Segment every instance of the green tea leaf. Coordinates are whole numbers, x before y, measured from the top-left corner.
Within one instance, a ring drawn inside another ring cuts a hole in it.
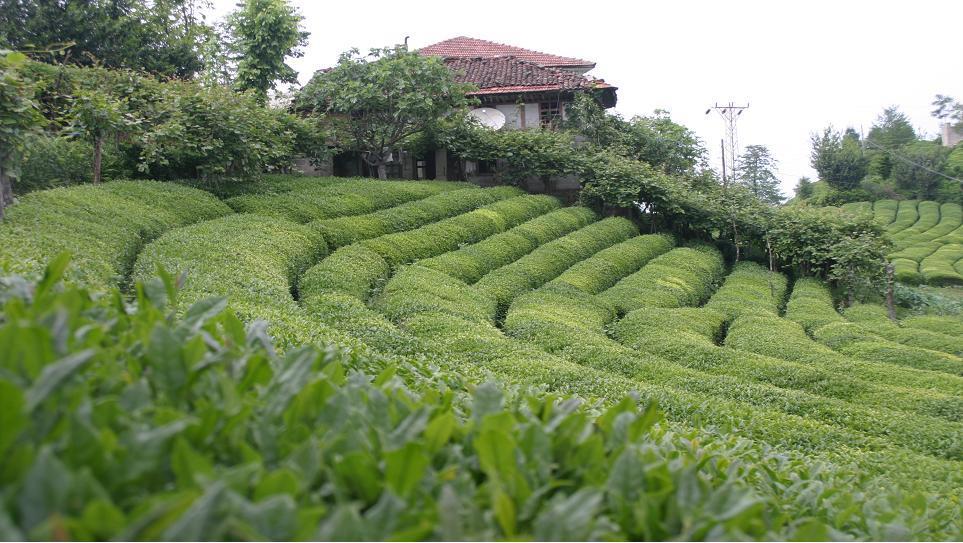
[[[72,354],[44,367],[39,377],[26,393],[26,412],[31,412],[44,401],[60,386],[94,356],[95,350],[89,349]]]
[[[414,442],[410,442],[401,448],[396,450],[387,452],[385,456],[386,467],[385,476],[387,484],[399,497],[406,498],[411,493],[421,480],[430,462],[430,457],[426,454],[424,446]]]

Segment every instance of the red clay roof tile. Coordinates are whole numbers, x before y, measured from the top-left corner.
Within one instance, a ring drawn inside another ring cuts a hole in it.
[[[511,56],[546,67],[572,67],[577,66],[594,67],[595,63],[587,60],[544,53],[504,44],[463,36],[459,36],[424,47],[419,50],[422,55],[449,58],[487,58]]]

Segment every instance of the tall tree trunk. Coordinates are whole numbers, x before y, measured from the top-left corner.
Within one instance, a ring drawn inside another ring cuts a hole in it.
[[[885,267],[886,275],[886,306],[889,319],[894,322],[897,320],[895,308],[894,281],[894,265],[888,262]]]
[[[6,169],[4,169],[0,161],[0,220],[4,219],[5,215],[5,208],[12,203],[12,180],[8,174]]]
[[[103,138],[97,137],[94,142],[93,172],[93,183],[98,183],[101,181],[102,159],[102,152]]]

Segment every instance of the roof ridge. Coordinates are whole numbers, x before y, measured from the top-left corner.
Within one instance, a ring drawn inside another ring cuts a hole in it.
[[[421,50],[436,48],[443,48],[447,45],[452,44],[457,44],[458,41],[467,41],[472,42],[476,45],[486,45],[509,50],[530,56],[537,56],[564,61],[564,65],[577,66],[595,66],[595,62],[576,57],[572,57],[550,53],[489,40],[480,39],[462,35],[424,46]],[[551,65],[540,64],[533,60],[532,62],[544,67],[555,67],[550,60],[547,62]],[[439,56],[443,56],[442,52]],[[488,58],[494,58],[490,56]]]

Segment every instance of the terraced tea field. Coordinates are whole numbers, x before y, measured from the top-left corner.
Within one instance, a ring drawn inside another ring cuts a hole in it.
[[[8,270],[35,276],[62,249],[75,254],[67,280],[96,289],[150,282],[160,269],[187,274],[175,302],[182,313],[211,296],[225,296],[243,323],[262,319],[281,352],[309,343],[331,344],[384,363],[410,363],[477,384],[490,380],[552,394],[582,396],[603,416],[581,428],[570,456],[556,443],[552,462],[526,452],[569,431],[555,414],[575,407],[520,404],[516,421],[535,413],[548,430],[484,434],[463,411],[456,430],[440,434],[441,416],[402,424],[354,436],[318,489],[290,491],[299,508],[313,506],[322,518],[337,504],[351,503],[356,516],[385,514],[384,495],[336,470],[346,453],[380,448],[405,432],[433,443],[435,453],[411,473],[427,474],[393,488],[413,505],[417,491],[440,501],[457,487],[484,511],[452,533],[434,515],[408,538],[443,538],[459,532],[492,537],[548,537],[548,528],[583,510],[610,520],[582,533],[572,524],[568,536],[634,538],[764,538],[959,539],[963,472],[963,321],[952,317],[913,317],[891,323],[880,306],[860,305],[838,313],[826,285],[811,279],[792,280],[749,261],[730,266],[715,246],[683,242],[665,234],[642,234],[632,222],[506,187],[484,189],[457,183],[274,179],[269,190],[220,200],[201,191],[160,183],[115,183],[31,194],[11,210],[9,222],[0,228],[0,261]],[[846,208],[873,212],[899,245],[893,256],[901,279],[949,283],[963,271],[959,205],[880,201]],[[326,389],[292,365],[289,375],[267,390],[300,398],[275,424],[275,441],[220,428],[225,440],[244,442],[242,456],[275,469],[304,462],[308,440],[319,448],[326,438],[294,423]],[[643,433],[624,405],[656,403],[666,418],[658,437],[637,449],[649,464],[629,465],[612,441],[640,439]],[[362,425],[380,417],[396,421],[393,392],[342,415]],[[390,459],[382,463],[355,455],[351,468],[394,481]],[[483,436],[501,444],[458,469],[443,467],[479,448]],[[222,394],[239,412],[257,412],[260,395]],[[444,387],[425,394],[428,402],[448,406],[452,401]],[[631,492],[644,492],[631,499],[656,505],[620,508]],[[205,468],[210,472],[240,469],[219,460]],[[646,485],[665,489],[656,497],[643,498]],[[187,439],[218,447],[192,434]]]
[[[872,213],[874,220],[882,226],[894,243],[895,249],[889,256],[893,264],[897,280],[911,284],[924,283],[935,285],[963,284],[963,213],[959,204],[911,200],[880,200],[873,202],[861,202],[842,205],[843,210],[859,213]]]

